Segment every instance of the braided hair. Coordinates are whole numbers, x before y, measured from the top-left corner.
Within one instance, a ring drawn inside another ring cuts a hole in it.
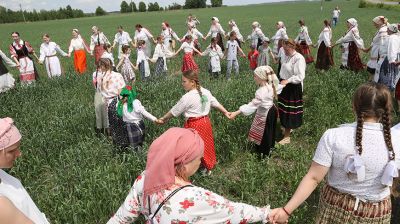
[[[202,94],[200,82],[198,77],[198,73],[195,71],[190,70],[185,72],[184,71],[183,76],[186,78],[195,82],[195,86],[200,96],[200,101],[202,106],[202,110],[204,111],[206,103],[208,100],[206,96]]]
[[[364,120],[367,118],[374,118],[378,119],[383,126],[383,132],[385,143],[390,154],[389,159],[394,161],[395,155],[391,139],[391,134],[390,130],[391,124],[391,120],[392,100],[390,92],[387,87],[381,84],[373,83],[367,83],[360,86],[356,91],[353,96],[353,107],[357,117],[357,121],[355,141],[357,152],[361,155],[363,150],[362,141],[362,136]]]

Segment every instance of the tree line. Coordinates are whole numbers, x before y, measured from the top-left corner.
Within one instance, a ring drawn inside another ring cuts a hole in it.
[[[135,3],[136,2],[131,1],[129,4],[127,1],[122,1],[120,7],[120,12],[123,13],[139,12],[154,11],[174,10],[185,9],[199,8],[214,7],[220,7],[224,4],[222,0],[211,0],[211,5],[207,5],[207,0],[185,0],[185,4],[181,5],[177,3],[173,3],[170,5],[161,8],[157,2],[151,3],[149,3],[146,7],[146,4],[142,1],[138,3],[138,8]]]

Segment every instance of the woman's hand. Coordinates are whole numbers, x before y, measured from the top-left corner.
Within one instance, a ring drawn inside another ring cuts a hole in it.
[[[279,83],[282,85],[287,85],[289,83],[288,80],[283,80]]]
[[[162,125],[165,124],[164,120],[160,119],[158,119],[153,122],[158,125]]]
[[[277,208],[272,210],[268,217],[270,223],[271,222],[273,224],[288,223],[288,219],[289,217],[283,209],[284,208]]]

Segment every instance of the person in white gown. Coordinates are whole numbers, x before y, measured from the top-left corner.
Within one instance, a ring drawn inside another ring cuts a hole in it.
[[[44,34],[43,37],[43,42],[40,47],[40,51],[39,62],[41,64],[45,64],[45,65],[47,72],[49,78],[55,77],[59,77],[63,73],[59,58],[57,57],[57,53],[59,53],[63,56],[66,57],[69,55],[63,51],[59,46],[59,45],[54,42],[50,41],[50,37],[48,34]]]

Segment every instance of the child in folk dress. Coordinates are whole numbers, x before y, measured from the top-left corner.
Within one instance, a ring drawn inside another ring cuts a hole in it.
[[[249,132],[248,138],[251,142],[255,143],[257,152],[265,156],[269,156],[271,149],[274,148],[275,142],[275,133],[278,114],[278,111],[274,104],[274,99],[277,99],[277,90],[279,87],[279,81],[271,66],[260,66],[255,69],[254,74],[254,80],[259,87],[255,94],[255,98],[249,103],[241,106],[238,111],[232,113],[230,117],[232,120],[238,115],[242,113],[246,116],[256,113]]]
[[[112,50],[113,49],[111,45],[112,44],[107,43],[103,45],[104,51],[100,58],[105,58],[109,59],[112,62],[113,70],[116,71],[116,68],[113,55]]]
[[[239,46],[238,42],[236,40],[237,36],[235,32],[233,30],[230,34],[230,39],[231,40],[227,41],[225,54],[224,57],[225,58],[227,59],[227,72],[226,76],[229,81],[230,79],[230,78],[232,67],[233,65],[235,72],[236,76],[240,75],[239,74],[239,65],[237,57],[237,52],[239,51],[244,59],[246,56],[243,51]]]
[[[256,48],[256,45],[252,45],[251,47],[250,45],[250,49],[251,49],[249,53],[248,54],[248,58],[250,66],[250,68],[253,72],[258,66],[257,65],[259,54],[259,53]]]
[[[133,84],[135,81],[135,74],[133,69],[135,68],[135,67],[130,60],[130,58],[131,50],[129,45],[123,45],[122,48],[122,55],[120,60],[117,66],[116,67],[117,70],[120,71],[122,76],[124,77],[125,83],[129,84]],[[122,67],[121,68],[121,69],[118,68]]]
[[[185,40],[182,44],[180,48],[178,50],[174,55],[175,56],[182,50],[183,50],[185,54],[184,54],[182,67],[181,69],[182,73],[189,71],[199,72],[198,71],[198,66],[194,60],[193,55],[194,52],[198,53],[200,56],[202,53],[194,47],[193,38],[191,35],[187,35],[186,37],[185,35]]]
[[[155,123],[163,123],[147,111],[141,103],[137,98],[137,93],[132,86],[127,86],[122,89],[120,94],[120,98],[117,105],[117,115],[123,119],[126,124],[128,135],[129,142],[131,147],[136,150],[143,145],[145,137],[145,125],[143,119],[144,117],[150,120]]]
[[[262,44],[258,49],[259,54],[258,58],[258,62],[257,65],[260,66],[265,66],[270,65],[270,58],[272,58],[273,62],[276,63],[277,63],[276,59],[273,53],[271,47],[270,49],[269,44],[270,42],[268,38],[264,38],[262,42]]]
[[[164,37],[160,35],[160,36],[157,37],[157,44],[154,51],[153,58],[149,60],[153,63],[156,63],[155,69],[155,73],[154,73],[156,77],[163,75],[165,76],[167,73],[167,58],[172,58],[173,54],[170,50],[170,48],[165,45]]]
[[[146,54],[146,45],[144,40],[139,40],[137,43],[137,56],[136,69],[138,69],[142,79],[144,81],[148,80],[150,76],[150,69],[148,59],[149,61],[149,59]]]
[[[202,87],[199,82],[198,73],[193,71],[188,71],[182,74],[182,85],[186,93],[169,112],[164,115],[160,120],[165,122],[173,117],[177,117],[183,114],[185,118],[184,128],[191,128],[196,130],[202,138],[204,142],[204,156],[202,160],[202,163],[205,168],[204,171],[210,174],[216,163],[216,157],[214,145],[214,140],[211,123],[209,116],[211,106],[222,112],[225,116],[229,118],[230,114],[217,100],[211,93],[210,91]]]
[[[220,59],[222,59],[224,55],[222,51],[222,50],[218,44],[218,41],[215,37],[211,38],[211,43],[207,48],[202,54],[202,56],[207,56],[207,54],[210,58],[210,60],[208,66],[208,70],[210,74],[211,77],[217,78],[219,75],[221,71]]]

